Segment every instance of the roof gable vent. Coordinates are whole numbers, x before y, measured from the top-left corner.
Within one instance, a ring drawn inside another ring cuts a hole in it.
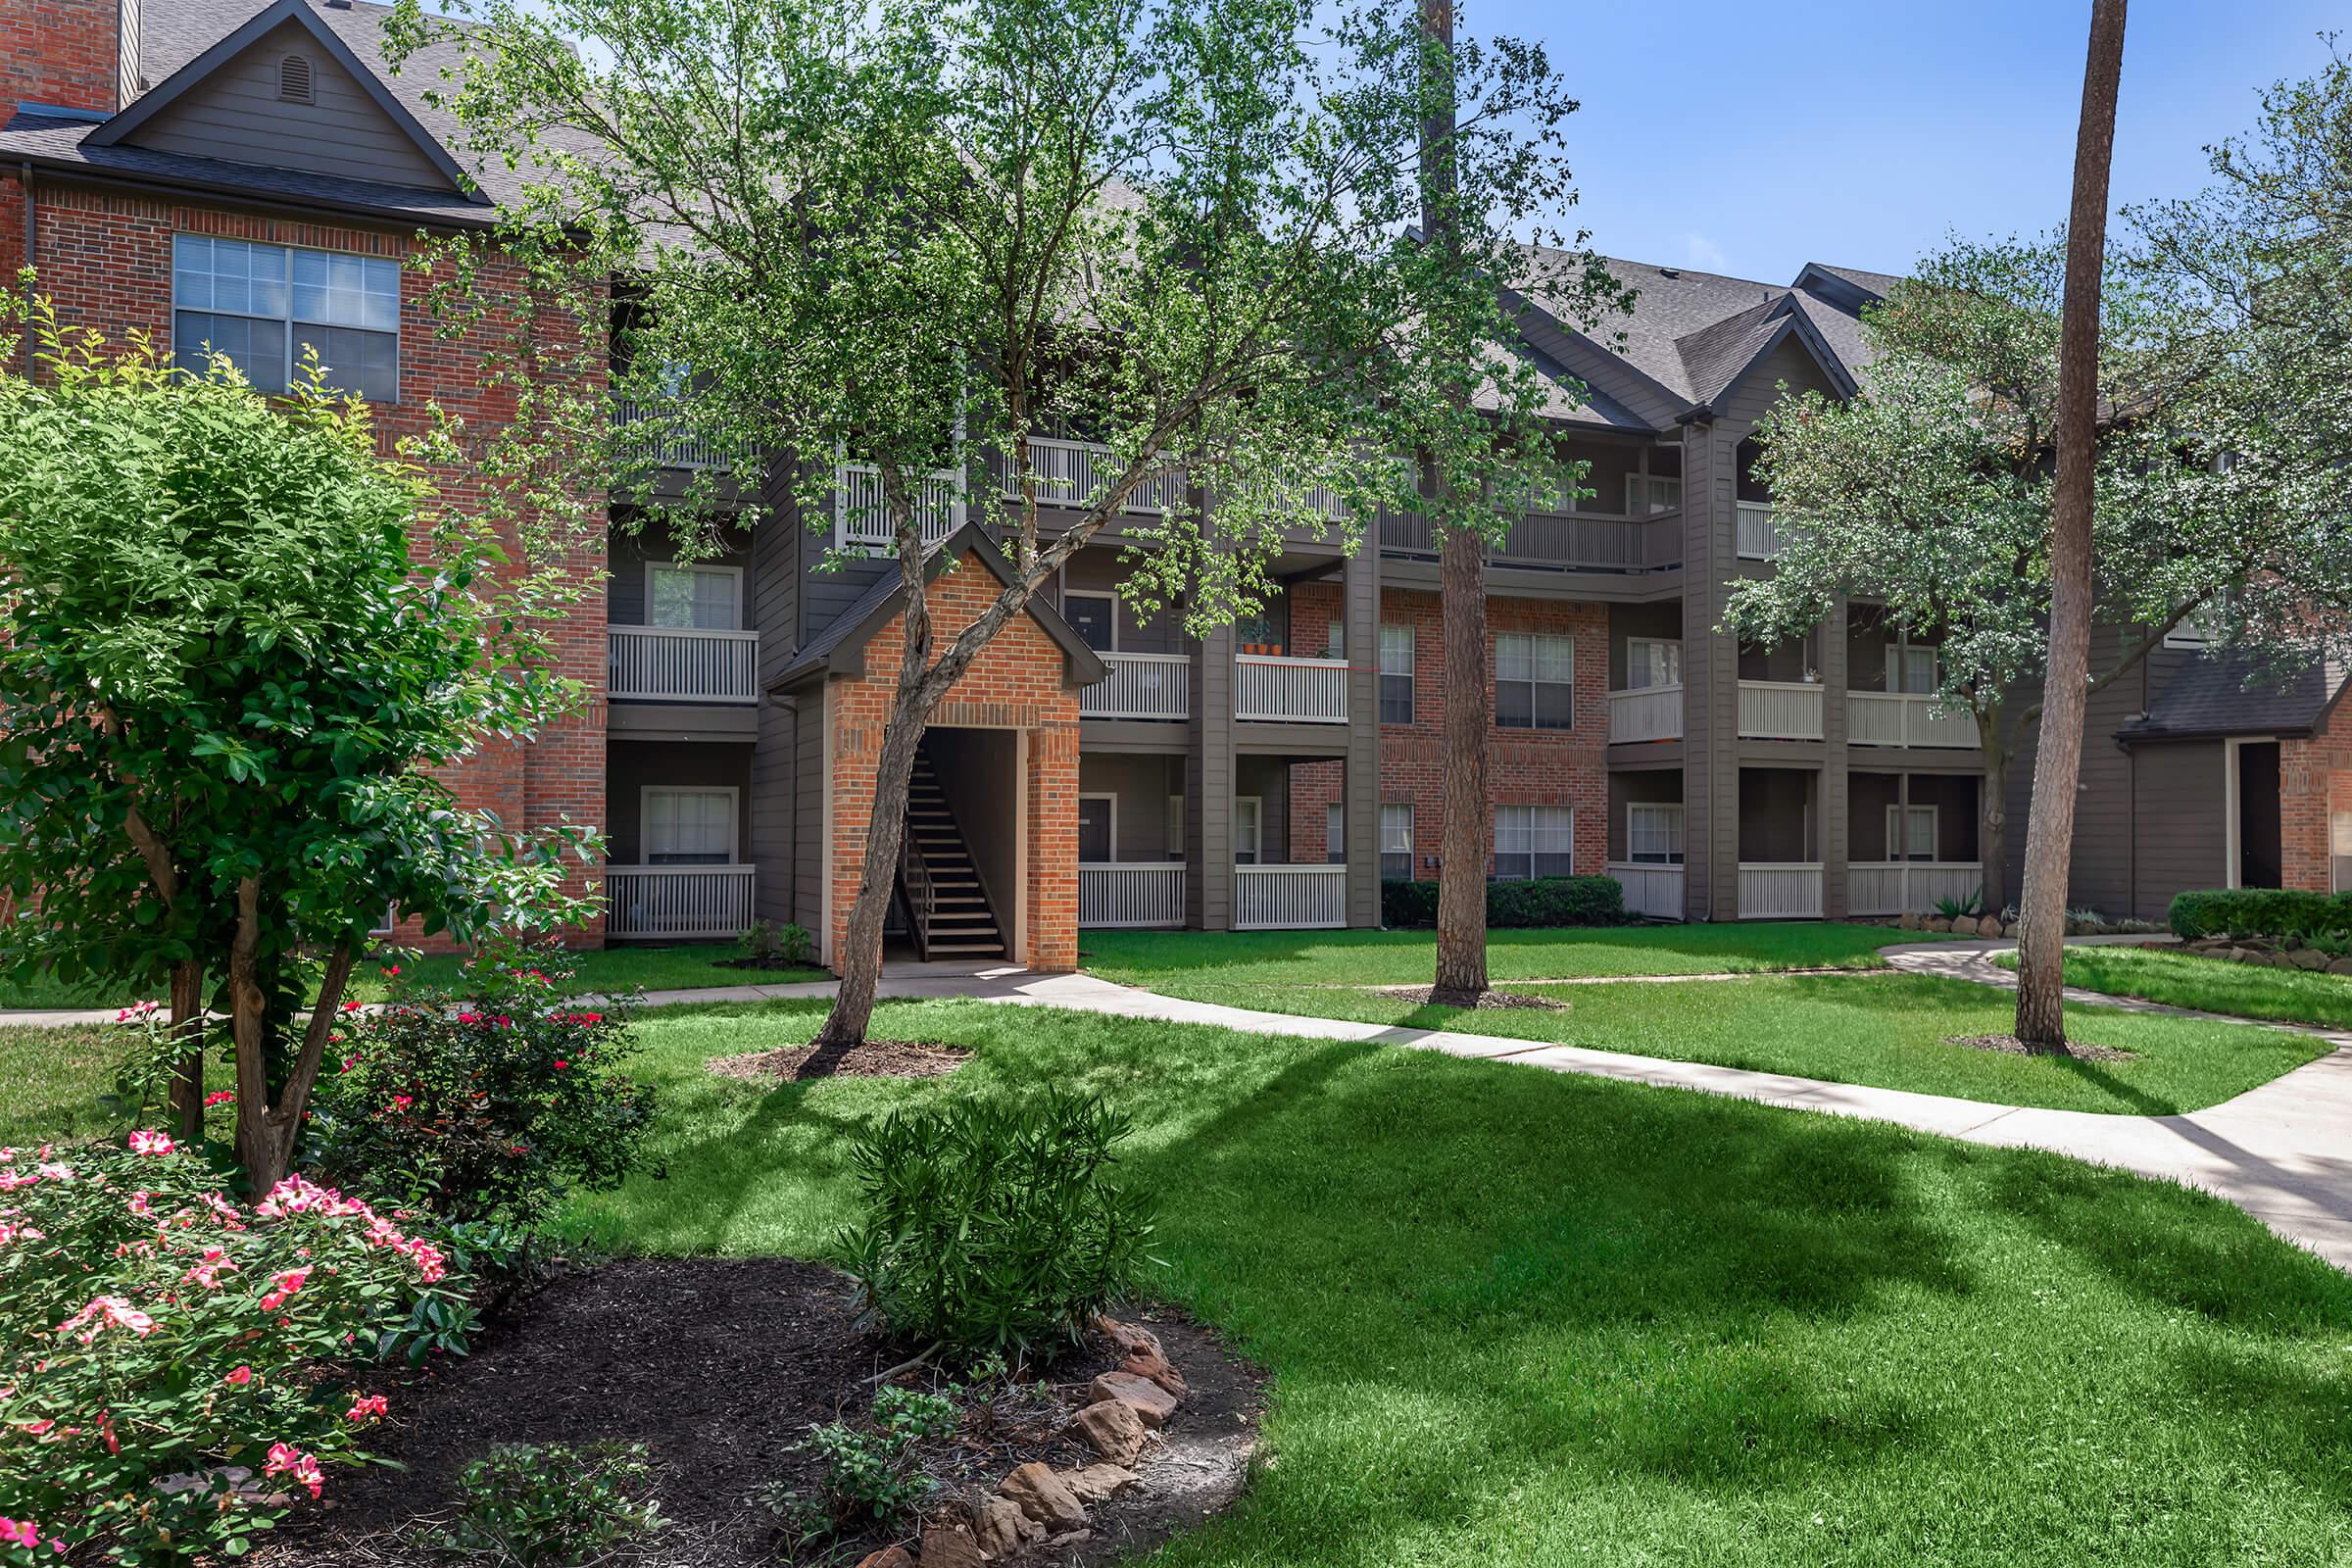
[[[308,103],[314,101],[313,66],[307,57],[299,54],[288,54],[281,59],[279,66],[279,98],[285,101]]]

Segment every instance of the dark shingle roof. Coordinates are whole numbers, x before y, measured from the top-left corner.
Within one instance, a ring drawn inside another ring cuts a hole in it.
[[[2127,742],[2256,734],[2305,733],[2318,724],[2342,683],[2342,672],[2321,662],[2282,681],[2265,676],[2251,656],[2239,653],[2222,653],[2193,660],[2156,696],[2147,712],[2122,726],[2117,733]]]

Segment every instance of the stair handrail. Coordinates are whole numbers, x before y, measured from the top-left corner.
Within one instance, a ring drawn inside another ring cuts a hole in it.
[[[909,919],[919,957],[928,961],[929,923],[936,907],[936,896],[927,866],[909,822],[902,831],[901,877],[908,907]]]

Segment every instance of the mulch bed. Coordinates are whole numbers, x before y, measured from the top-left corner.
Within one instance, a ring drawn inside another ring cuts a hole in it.
[[[2062,1051],[2027,1045],[2012,1033],[1946,1037],[1945,1043],[1972,1049],[2009,1054],[2093,1061],[2125,1061],[2136,1059],[2139,1054],[2127,1050],[2071,1041]]]
[[[714,1058],[708,1064],[714,1073],[741,1080],[763,1083],[832,1077],[876,1077],[928,1078],[952,1073],[968,1059],[971,1053],[960,1048],[921,1042],[868,1039],[846,1053],[829,1054],[822,1059],[812,1045]]]
[[[645,1444],[669,1526],[638,1559],[650,1568],[723,1568],[789,1561],[751,1496],[767,1486],[811,1487],[820,1469],[811,1455],[791,1451],[814,1424],[863,1418],[874,1389],[866,1379],[903,1359],[904,1350],[855,1327],[846,1279],[829,1269],[792,1259],[623,1259],[560,1278],[517,1304],[478,1340],[472,1356],[386,1382],[394,1418],[377,1436],[373,1451],[401,1467],[331,1472],[325,1507],[298,1511],[250,1559],[267,1568],[418,1568],[441,1559],[402,1536],[416,1520],[448,1514],[461,1468],[496,1444]],[[1092,1536],[1035,1561],[1092,1564],[1161,1542],[1238,1495],[1266,1382],[1198,1326],[1165,1311],[1136,1318],[1156,1332],[1190,1382],[1190,1396],[1138,1467],[1144,1482],[1096,1507]],[[963,1431],[925,1455],[925,1470],[947,1484],[989,1489],[1017,1463],[1042,1458],[1060,1467],[1094,1457],[1061,1429],[1064,1411],[1014,1386],[966,1410]],[[1118,1349],[1099,1334],[1019,1381],[1044,1380],[1067,1397],[1119,1362]],[[843,1563],[888,1543],[879,1539],[837,1544]],[[929,1387],[927,1372],[899,1380]]]
[[[1480,995],[1474,1010],[1506,1010],[1510,1009],[1568,1010],[1571,1004],[1565,1001],[1524,993],[1491,989]],[[1423,1005],[1432,1004],[1434,988],[1427,986],[1381,986],[1362,988],[1378,994]]]

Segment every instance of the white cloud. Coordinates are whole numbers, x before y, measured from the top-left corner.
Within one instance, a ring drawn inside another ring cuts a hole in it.
[[[1684,239],[1687,262],[1690,265],[1711,271],[1728,273],[1730,270],[1729,256],[1715,240],[1700,232],[1693,230],[1687,232]]]

